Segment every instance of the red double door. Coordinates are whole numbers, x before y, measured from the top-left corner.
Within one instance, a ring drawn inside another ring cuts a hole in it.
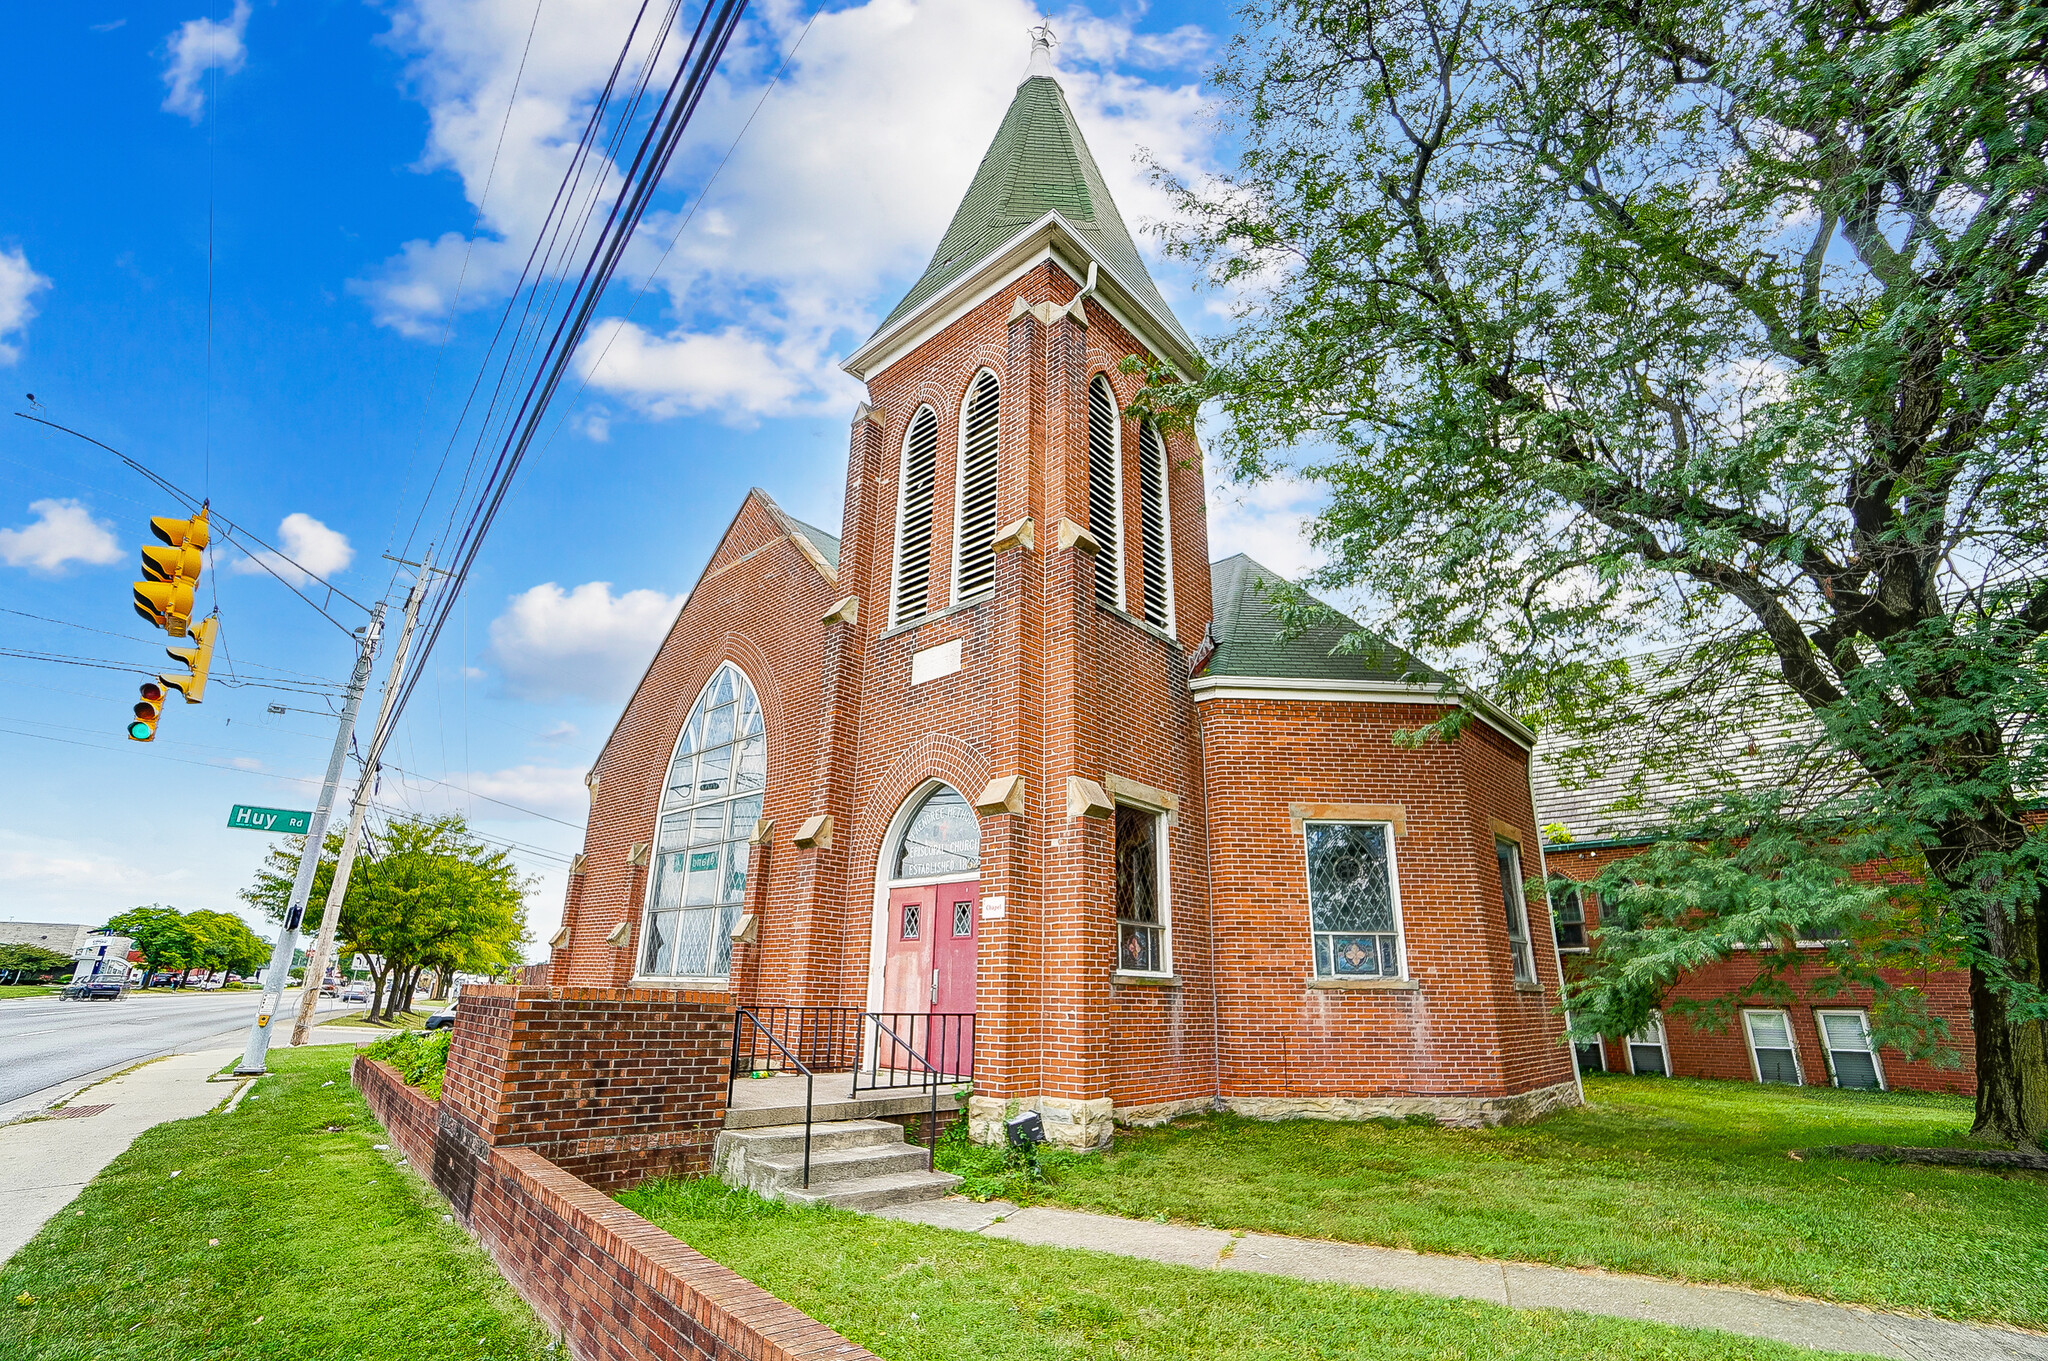
[[[974,880],[960,883],[905,887],[892,890],[888,900],[882,997],[882,1011],[895,1014],[970,1014],[975,1011],[979,888]]]

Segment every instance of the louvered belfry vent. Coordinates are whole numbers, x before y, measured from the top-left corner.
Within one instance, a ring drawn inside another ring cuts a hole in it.
[[[1120,513],[1119,419],[1115,400],[1105,377],[1098,375],[1090,385],[1088,396],[1088,464],[1089,528],[1100,544],[1096,556],[1095,581],[1097,598],[1104,605],[1121,608]]]
[[[958,520],[958,564],[956,600],[964,600],[993,588],[996,567],[991,543],[997,526],[999,403],[999,384],[993,372],[983,369],[972,384],[963,415]]]
[[[902,470],[892,623],[899,625],[917,620],[927,612],[939,424],[933,410],[927,406],[916,411],[907,434]]]
[[[1168,540],[1166,494],[1166,450],[1156,427],[1149,420],[1140,426],[1140,508],[1144,606],[1144,619],[1161,628],[1168,628],[1170,615],[1170,589],[1168,581]]]

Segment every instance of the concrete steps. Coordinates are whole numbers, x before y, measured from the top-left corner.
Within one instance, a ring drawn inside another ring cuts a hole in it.
[[[869,1209],[933,1199],[949,1194],[962,1179],[930,1168],[930,1150],[905,1140],[903,1127],[873,1118],[817,1122],[812,1125],[809,1188],[804,1185],[804,1125],[788,1123],[720,1131],[714,1150],[714,1169],[721,1180],[767,1197],[805,1205],[828,1204],[851,1209]]]

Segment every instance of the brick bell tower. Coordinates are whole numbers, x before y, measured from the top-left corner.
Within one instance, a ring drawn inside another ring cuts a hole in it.
[[[900,844],[911,809],[942,785],[970,804],[980,836],[977,882],[921,908],[926,930],[971,944],[972,991],[945,984],[975,1015],[976,1134],[986,1139],[1009,1104],[1039,1111],[1055,1141],[1085,1147],[1107,1142],[1111,1112],[1192,1109],[1216,1091],[1202,766],[1188,668],[1212,618],[1201,456],[1191,436],[1124,419],[1141,380],[1121,371],[1132,355],[1192,377],[1200,357],[1148,274],[1053,73],[1051,32],[1038,29],[1023,81],[928,267],[875,333],[843,365],[869,389],[853,426],[838,582],[860,605],[826,635],[827,802],[847,818],[840,854],[817,863],[819,901],[844,901],[836,932],[820,922],[812,998],[893,1011],[909,996],[886,960],[920,922],[904,920]],[[1118,837],[1152,838],[1153,920],[1118,921]],[[934,1000],[944,969],[931,963]]]

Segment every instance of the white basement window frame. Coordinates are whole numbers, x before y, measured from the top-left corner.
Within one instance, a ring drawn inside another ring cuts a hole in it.
[[[1302,825],[1313,971],[1316,979],[1402,980],[1407,978],[1394,824],[1384,821],[1307,820]]]
[[[1888,1089],[1879,1054],[1871,1039],[1867,1015],[1862,1009],[1828,1009],[1815,1012],[1832,1083],[1836,1086],[1884,1091]],[[1844,1062],[1850,1070],[1845,1081]]]
[[[1672,1072],[1666,1030],[1660,1011],[1653,1011],[1643,1027],[1627,1036],[1626,1045],[1629,1057],[1629,1071],[1635,1075],[1671,1076]]]
[[[1745,1009],[1742,1014],[1745,1037],[1755,1080],[1761,1084],[1804,1085],[1803,1067],[1800,1063],[1789,1013],[1779,1009]]]

